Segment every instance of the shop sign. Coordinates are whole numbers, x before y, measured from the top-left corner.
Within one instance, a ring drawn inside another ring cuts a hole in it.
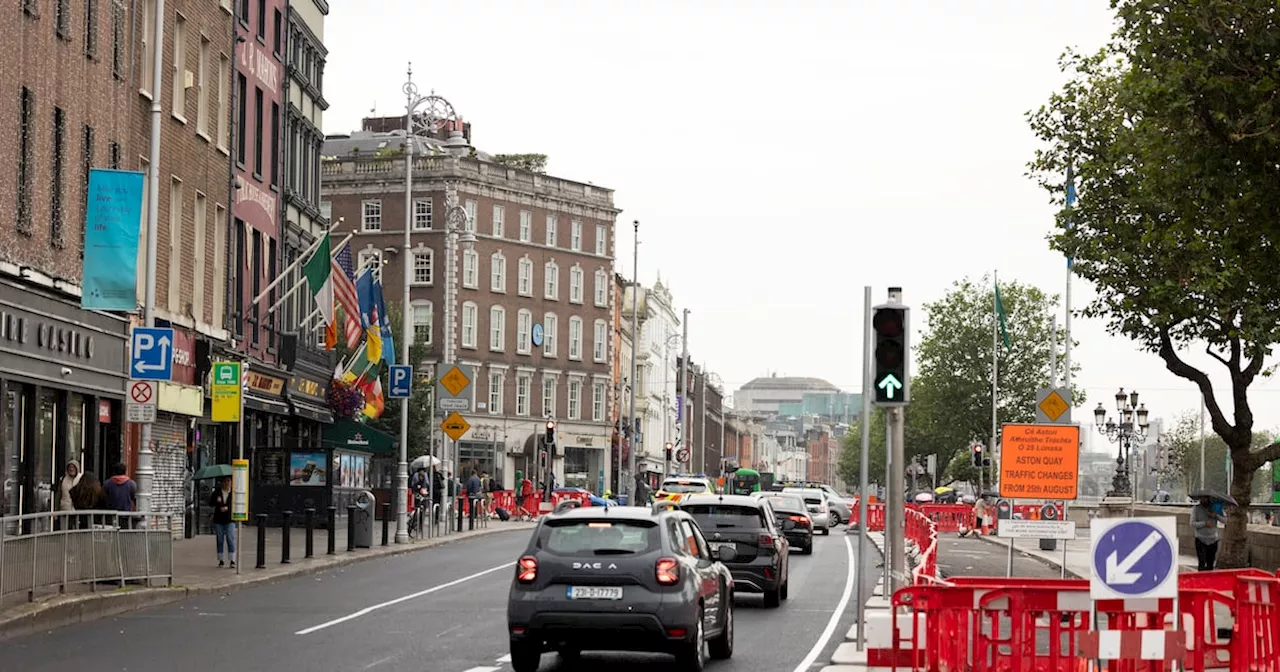
[[[174,329],[173,335],[172,372],[171,382],[184,385],[196,385],[196,374],[195,337],[189,332],[179,329]]]
[[[98,422],[104,424],[110,424],[112,420],[112,406],[110,401],[106,400],[98,400]]]
[[[328,384],[300,374],[295,374],[290,381],[289,386],[290,395],[300,396],[323,406],[327,403]]]
[[[246,387],[251,390],[273,396],[281,396],[283,392],[285,384],[284,379],[250,370],[245,373],[246,379]]]
[[[21,287],[3,280],[0,284],[0,351],[0,368],[16,371],[37,380],[56,381],[56,385],[123,395],[126,381],[126,351],[128,323],[118,317],[80,309],[79,305],[47,296],[37,289]]]

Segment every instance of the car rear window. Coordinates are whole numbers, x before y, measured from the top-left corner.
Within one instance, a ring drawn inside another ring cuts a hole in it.
[[[715,504],[711,505],[689,505],[682,508],[690,514],[703,530],[729,529],[734,528],[759,529],[764,526],[760,510],[751,507]]]
[[[805,501],[807,505],[820,507],[822,503],[822,499],[817,497],[806,497]]]
[[[674,494],[701,493],[709,492],[708,488],[705,484],[697,482],[664,482],[661,489],[666,492]]]
[[[660,544],[658,527],[651,521],[616,520],[612,521],[566,520],[551,522],[545,525],[539,540],[539,547],[553,553],[565,555],[620,555],[641,554],[656,550]]]
[[[805,507],[800,498],[792,496],[772,496],[767,498],[771,503],[775,509],[779,510],[796,511],[804,511]]]

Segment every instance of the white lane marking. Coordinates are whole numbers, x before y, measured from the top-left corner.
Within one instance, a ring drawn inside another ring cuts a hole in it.
[[[855,572],[855,564],[853,547],[849,537],[845,536],[844,540],[846,545],[847,557],[847,573],[845,585],[842,595],[826,626],[817,641],[798,666],[794,668],[793,672],[807,672],[825,647],[833,635],[848,605],[854,588]]]
[[[463,672],[497,672],[502,669],[500,667],[486,666],[479,667],[474,667],[469,669]]]
[[[507,664],[511,663],[511,654],[507,654],[495,660],[498,664]]]
[[[517,563],[509,562],[442,584],[411,594],[400,597],[393,600],[370,606],[348,615],[308,628],[296,632],[295,635],[306,635],[361,617],[378,610],[440,591],[498,571],[512,567]]]

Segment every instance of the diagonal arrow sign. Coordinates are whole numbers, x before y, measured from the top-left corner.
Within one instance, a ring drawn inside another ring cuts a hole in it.
[[[895,375],[888,374],[879,382],[878,387],[886,392],[888,399],[893,400],[896,392],[902,389],[903,385]]]
[[[1153,531],[1121,561],[1118,551],[1113,551],[1106,560],[1106,583],[1113,585],[1131,585],[1137,582],[1143,575],[1139,572],[1132,572],[1133,567],[1163,539],[1162,535],[1157,531]]]

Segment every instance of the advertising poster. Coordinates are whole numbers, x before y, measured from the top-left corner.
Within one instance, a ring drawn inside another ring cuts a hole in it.
[[[81,305],[82,309],[133,312],[138,309],[137,284],[137,268],[144,176],[142,172],[91,168],[86,198],[84,257]]]
[[[291,486],[324,486],[327,482],[327,473],[325,467],[327,461],[325,452],[292,452],[290,456],[290,478],[289,482]]]

